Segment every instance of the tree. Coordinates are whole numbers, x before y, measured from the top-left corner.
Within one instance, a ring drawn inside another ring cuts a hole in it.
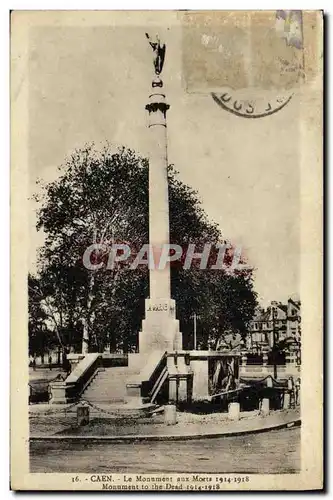
[[[43,363],[45,353],[57,343],[53,331],[49,328],[48,321],[49,317],[45,309],[44,295],[41,290],[39,284],[39,280],[30,274],[28,276],[29,303],[28,301],[29,321],[28,327],[29,335],[29,355],[34,357],[37,356],[41,356]]]
[[[191,318],[194,310],[198,316],[197,341],[198,346],[207,349],[210,345],[214,350],[228,335],[237,335],[241,340],[245,339],[248,323],[252,318],[257,303],[255,294],[252,288],[252,275],[248,272],[235,272],[230,274],[223,270],[207,270],[203,271],[195,269],[189,272],[185,270],[180,270],[181,278],[181,286],[175,286],[175,297],[179,310],[179,317],[183,319],[181,326],[182,331],[188,341],[190,347],[193,347],[192,332],[192,322]]]
[[[47,303],[57,322],[58,339],[65,344],[78,347],[78,339],[82,339],[82,351],[102,349],[108,344],[114,350],[130,351],[136,348],[137,336],[144,314],[144,300],[148,295],[148,269],[140,266],[135,270],[120,266],[110,269],[103,268],[92,271],[85,267],[82,260],[85,250],[92,244],[102,245],[93,253],[92,261],[96,263],[107,263],[107,253],[102,250],[117,242],[127,242],[133,250],[148,242],[148,161],[127,148],[114,149],[108,144],[98,151],[92,144],[75,151],[59,168],[60,174],[58,179],[41,187],[41,192],[35,197],[41,206],[38,212],[37,229],[45,232],[45,242],[39,253],[38,264],[38,276],[42,283]],[[252,273],[248,271],[231,274],[223,270],[201,270],[195,265],[187,270],[180,265],[174,265],[171,271],[172,296],[176,299],[178,315],[186,344],[190,346],[192,330],[190,316],[195,311],[201,315],[202,345],[214,338],[216,343],[226,329],[244,333],[248,320],[252,317],[256,301],[252,285]],[[198,251],[208,242],[216,245],[224,241],[217,225],[209,221],[201,205],[197,192],[181,182],[175,169],[171,164],[168,169],[170,218],[170,242],[180,244],[183,248],[194,242]]]

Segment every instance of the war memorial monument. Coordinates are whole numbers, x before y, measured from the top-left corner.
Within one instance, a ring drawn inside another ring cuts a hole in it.
[[[156,403],[190,404],[202,401],[209,402],[224,394],[230,395],[233,401],[239,390],[239,354],[231,354],[215,351],[183,350],[182,334],[179,328],[179,321],[176,317],[176,304],[171,295],[170,272],[170,263],[165,255],[165,248],[169,249],[169,230],[168,165],[167,113],[170,107],[164,89],[164,83],[161,78],[166,54],[166,45],[161,43],[157,35],[154,41],[146,34],[153,53],[153,77],[148,101],[145,107],[148,114],[148,131],[150,148],[149,163],[149,246],[152,250],[154,265],[149,266],[149,296],[145,301],[145,314],[139,334],[138,353],[129,353],[128,358],[128,366],[123,370],[119,383],[123,388],[123,405],[142,407]],[[109,356],[104,353],[69,354],[72,370],[66,380],[51,384],[51,404],[71,403],[80,398],[113,404],[121,401],[119,386],[117,390],[117,399],[113,393],[114,375],[112,368],[108,368]],[[164,256],[166,262],[161,270],[158,263]]]

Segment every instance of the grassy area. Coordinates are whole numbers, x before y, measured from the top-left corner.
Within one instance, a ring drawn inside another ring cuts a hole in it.
[[[29,381],[35,383],[39,383],[48,382],[56,378],[59,374],[66,375],[66,372],[63,371],[61,367],[53,368],[52,370],[45,368],[36,368],[36,370],[33,370],[33,368],[29,367]]]

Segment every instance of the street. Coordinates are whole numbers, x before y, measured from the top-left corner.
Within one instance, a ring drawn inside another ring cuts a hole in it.
[[[168,472],[187,473],[191,472],[204,473],[295,473],[300,470],[300,428],[293,428],[250,435],[185,441],[162,442],[115,443],[73,442],[69,441],[57,442],[31,442],[30,447],[30,460],[31,472],[88,473],[105,473],[116,472],[141,473]]]

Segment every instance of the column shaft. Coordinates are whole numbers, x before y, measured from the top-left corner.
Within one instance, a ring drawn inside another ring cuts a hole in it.
[[[168,299],[171,297],[170,286],[170,268],[168,262],[164,269],[156,269],[159,263],[162,249],[165,244],[169,244],[169,208],[168,185],[167,168],[168,164],[167,151],[167,141],[166,112],[169,106],[165,102],[165,96],[162,94],[152,94],[150,97],[150,102],[147,106],[149,113],[150,155],[149,160],[149,242],[153,250],[154,262],[154,269],[150,269],[150,299],[157,299],[161,298]]]

